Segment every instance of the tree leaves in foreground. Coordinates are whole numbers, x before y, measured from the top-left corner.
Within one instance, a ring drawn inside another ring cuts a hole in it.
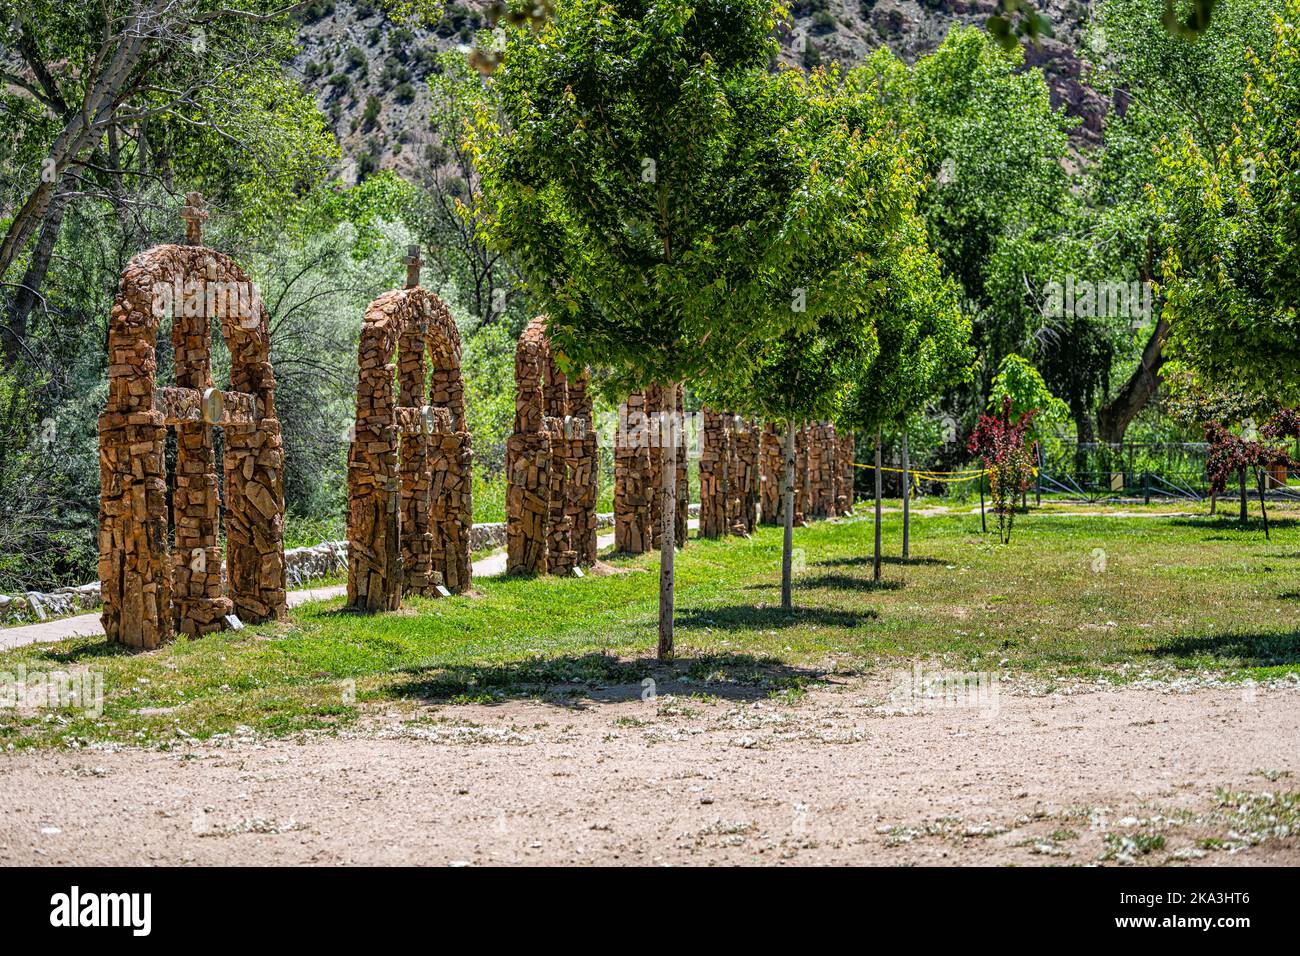
[[[517,256],[530,292],[550,315],[549,333],[564,363],[606,366],[623,388],[693,381],[734,382],[769,341],[787,332],[812,329],[823,315],[854,312],[871,294],[862,277],[863,263],[889,254],[914,176],[909,157],[891,140],[860,134],[835,107],[832,93],[793,71],[769,72],[776,7],[767,0],[668,2],[578,0],[562,7],[540,32],[512,29],[498,75],[502,120],[484,115],[474,137],[487,205],[487,231],[494,245]],[[672,654],[672,552],[667,537],[661,563],[660,653]],[[670,526],[675,504],[666,487],[662,514]],[[671,474],[672,447],[665,454],[665,474]]]

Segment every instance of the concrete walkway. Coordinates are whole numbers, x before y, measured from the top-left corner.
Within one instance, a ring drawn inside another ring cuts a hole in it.
[[[35,643],[55,642],[77,637],[103,636],[104,632],[99,611],[29,625],[0,629],[0,652]],[[333,599],[346,595],[346,585],[312,587],[291,591],[287,595],[288,607],[296,607],[309,602]],[[507,557],[504,548],[473,563],[474,578],[485,578],[505,574]],[[611,533],[598,537],[598,550],[613,546],[615,536]],[[698,521],[693,519],[689,523],[692,528],[698,527]]]

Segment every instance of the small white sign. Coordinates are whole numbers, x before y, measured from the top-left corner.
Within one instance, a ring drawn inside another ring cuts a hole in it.
[[[224,620],[229,628],[236,631],[243,629],[244,625],[237,615],[233,614],[225,616]]]
[[[583,569],[579,566],[575,566],[573,572],[575,577],[580,578],[585,577]]]
[[[441,585],[436,585],[435,588],[436,592],[442,597],[449,597],[452,595],[449,591],[445,586]]]

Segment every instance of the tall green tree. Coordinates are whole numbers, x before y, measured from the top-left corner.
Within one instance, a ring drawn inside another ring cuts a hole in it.
[[[1088,172],[1086,190],[1089,215],[1083,235],[1095,251],[1094,271],[1106,275],[1158,281],[1160,268],[1159,216],[1146,197],[1146,187],[1157,180],[1161,140],[1188,137],[1205,151],[1229,139],[1241,116],[1251,50],[1264,51],[1271,43],[1271,26],[1284,0],[1220,0],[1212,16],[1197,33],[1168,30],[1168,14],[1150,0],[1102,0],[1096,5],[1085,40],[1089,82],[1113,103],[1104,128],[1105,146]],[[1118,386],[1097,412],[1098,437],[1104,441],[1121,441],[1130,422],[1155,396],[1166,359],[1165,343],[1169,330],[1157,299],[1152,324],[1143,328],[1132,359],[1116,367]],[[1078,348],[1065,350],[1066,361],[1078,360]],[[1067,400],[1068,396],[1050,375],[1049,382]],[[1173,4],[1190,14],[1192,3]]]
[[[815,328],[790,332],[769,343],[742,381],[727,381],[721,387],[705,384],[696,388],[707,404],[752,415],[764,420],[784,422],[782,482],[783,541],[782,554],[782,607],[786,612],[793,610],[793,548],[797,429],[809,421],[835,419],[853,381],[878,355],[874,315],[865,309],[851,313],[823,316]]]
[[[606,366],[626,388],[663,383],[674,419],[675,384],[686,379],[725,380],[744,370],[766,342],[788,331],[813,328],[822,315],[853,311],[870,293],[859,280],[861,260],[889,254],[913,177],[908,156],[892,142],[859,137],[833,108],[831,92],[792,71],[770,72],[776,7],[768,1],[580,0],[562,7],[541,31],[511,30],[498,74],[502,117],[483,116],[476,142],[492,242],[517,256],[530,291],[549,312],[551,339],[567,362]],[[676,447],[662,441],[664,530],[660,572],[659,655],[673,654],[673,586]]]
[[[5,357],[12,363],[21,350],[27,318],[39,297],[67,210],[70,204],[101,198],[111,202],[124,234],[137,227],[132,218],[143,203],[162,192],[203,191],[213,205],[237,207],[254,228],[321,181],[337,157],[337,148],[311,98],[286,75],[283,65],[295,51],[286,5],[276,0],[113,0],[92,4],[70,4],[55,0],[0,0],[0,145],[0,161],[10,158],[0,195],[0,280],[12,291],[6,308]],[[20,279],[12,274],[25,261]]]
[[[979,375],[965,380],[950,398],[974,422],[1002,355],[1031,348],[1039,341],[1052,348],[1055,340],[1041,335],[1044,323],[1040,297],[1033,292],[1062,271],[1062,242],[1072,223],[1071,181],[1063,162],[1069,154],[1068,132],[1074,123],[1051,106],[1050,92],[1040,70],[1025,69],[1023,51],[1016,45],[1004,50],[979,28],[954,28],[935,52],[909,67],[886,49],[878,50],[848,76],[852,87],[878,98],[903,127],[916,131],[922,163],[929,183],[921,203],[930,239],[941,260],[943,275],[958,282],[963,312],[971,318],[974,344],[981,359]]]
[[[943,276],[937,256],[926,247],[924,227],[912,230],[912,241],[891,265],[890,276],[875,314],[879,355],[852,384],[837,416],[838,424],[875,437],[874,486],[875,516],[873,580],[881,580],[882,434],[887,429],[900,429],[938,393],[969,380],[973,371],[974,353],[971,343],[971,324],[960,308],[957,283]]]
[[[1171,328],[1170,349],[1207,385],[1266,395],[1289,405],[1300,399],[1300,124],[1300,0],[1289,0],[1272,22],[1273,38],[1266,53],[1252,57],[1240,126],[1218,144],[1203,149],[1190,132],[1167,142],[1161,155],[1153,197],[1162,226],[1165,309]]]
[[[410,217],[444,282],[455,286],[456,293],[476,320],[474,329],[501,322],[518,335],[529,318],[528,302],[518,287],[518,274],[511,257],[489,245],[482,229],[480,180],[467,139],[477,115],[496,112],[496,86],[473,70],[459,51],[449,51],[436,57],[436,70],[428,79],[433,98],[430,122],[439,140],[427,150],[428,163],[415,172],[420,189],[414,191]]]

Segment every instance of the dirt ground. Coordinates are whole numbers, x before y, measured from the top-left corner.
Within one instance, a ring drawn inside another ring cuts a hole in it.
[[[499,704],[370,711],[359,728],[341,734],[268,741],[238,736],[181,749],[0,753],[0,863],[7,864],[761,864],[1128,864],[1229,865],[1300,864],[1300,689],[1294,681],[1269,687],[1060,685],[1052,692],[1008,682],[958,700],[900,694],[902,676],[839,679],[787,698],[750,697],[746,689],[668,685],[644,701],[639,685]]]

